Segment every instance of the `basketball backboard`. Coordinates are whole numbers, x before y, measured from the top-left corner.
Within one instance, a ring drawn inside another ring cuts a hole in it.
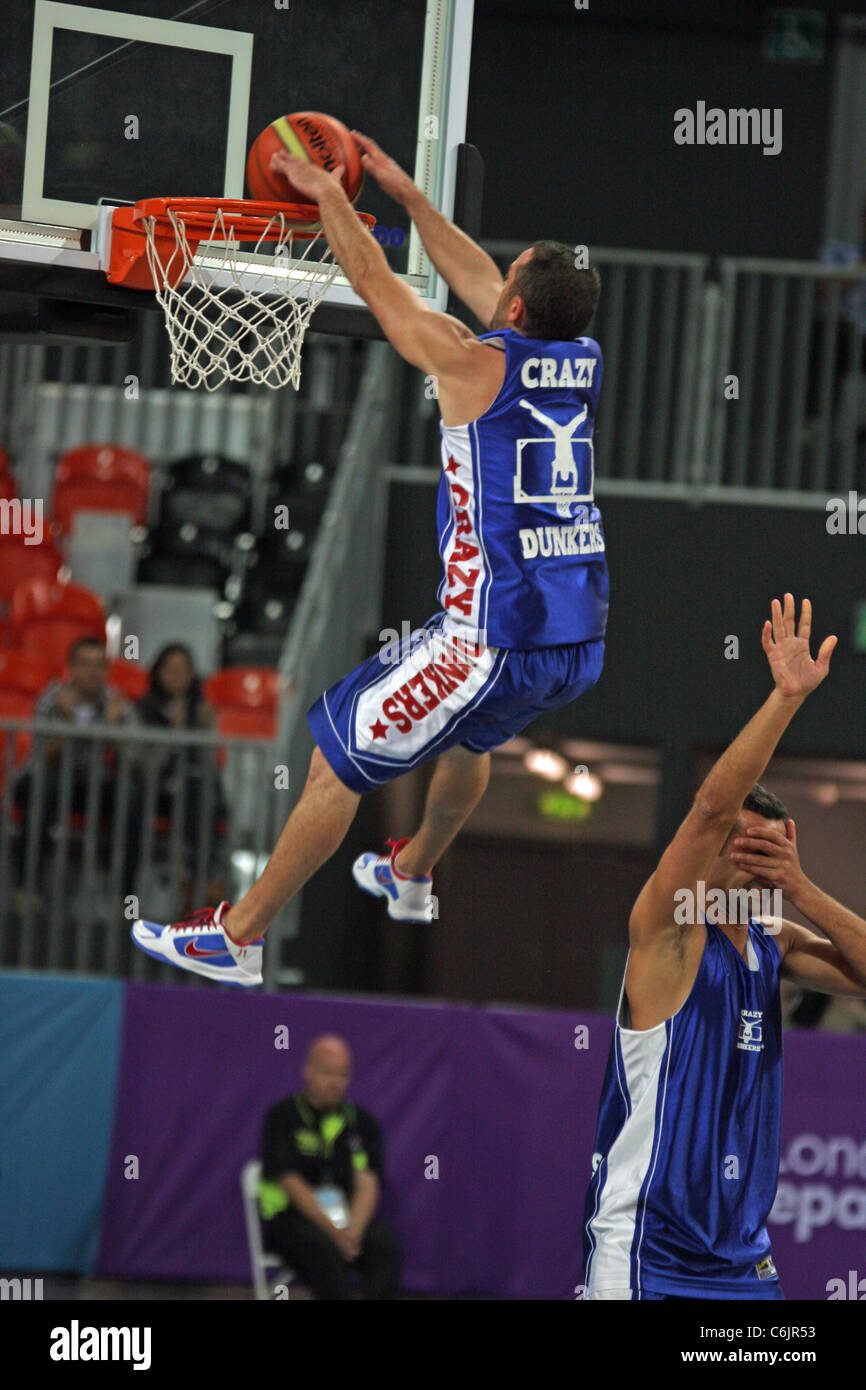
[[[323,110],[370,136],[401,164],[446,216],[453,213],[458,146],[464,141],[474,0],[111,0],[99,7],[54,0],[22,0],[0,9],[0,291],[82,300],[92,296],[107,306],[140,303],[139,292],[107,286],[100,232],[100,206],[162,196],[245,197],[245,156],[256,135],[276,117],[297,110]],[[444,308],[447,293],[403,210],[368,179],[356,206],[373,216],[390,264],[433,308]],[[360,302],[345,279],[338,275],[325,300],[333,309],[358,310]]]

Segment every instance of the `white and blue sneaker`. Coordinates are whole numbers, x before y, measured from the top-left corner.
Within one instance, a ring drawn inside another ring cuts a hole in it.
[[[262,984],[263,937],[244,946],[234,943],[222,925],[223,916],[229,909],[229,902],[222,902],[216,909],[206,908],[178,924],[160,925],[140,919],[133,923],[131,931],[132,939],[141,950],[156,959],[221,982],[242,987],[250,987]]]
[[[388,901],[388,914],[392,919],[406,921],[432,921],[434,914],[434,900],[432,896],[432,876],[409,877],[399,872],[394,863],[397,854],[408,841],[408,837],[398,841],[388,839],[389,852],[378,856],[373,852],[363,853],[354,863],[352,872],[356,883],[365,891],[375,896],[385,897]]]

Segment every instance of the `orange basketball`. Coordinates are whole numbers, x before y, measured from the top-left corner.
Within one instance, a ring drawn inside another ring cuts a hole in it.
[[[294,189],[285,177],[271,169],[270,162],[274,152],[285,149],[329,170],[344,165],[342,182],[351,201],[356,201],[363,185],[364,178],[359,148],[347,127],[338,119],[319,112],[300,112],[284,116],[271,123],[255,140],[249,152],[246,168],[247,183],[253,199],[284,203],[308,203],[307,197]]]

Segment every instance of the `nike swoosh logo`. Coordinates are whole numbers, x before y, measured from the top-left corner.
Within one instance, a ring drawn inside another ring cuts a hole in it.
[[[398,890],[391,875],[389,865],[378,866],[374,871],[374,877],[380,886],[384,887],[389,894],[396,899],[398,895]]]
[[[203,950],[199,949],[194,941],[188,941],[184,949],[184,953],[188,956],[193,957],[206,957],[223,956],[229,953],[224,950]]]

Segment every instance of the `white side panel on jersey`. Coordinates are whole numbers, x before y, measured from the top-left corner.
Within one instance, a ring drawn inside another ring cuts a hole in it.
[[[623,1298],[631,1284],[631,1254],[636,1231],[638,1198],[652,1161],[656,1130],[656,1113],[659,1089],[665,1085],[668,1056],[666,1024],[662,1023],[651,1029],[639,1032],[617,1028],[624,1072],[620,1077],[620,1084],[631,1105],[630,1114],[606,1157],[606,1173],[597,1212],[590,1220],[589,1227],[595,1247],[590,1266],[587,1298],[610,1296]]]

